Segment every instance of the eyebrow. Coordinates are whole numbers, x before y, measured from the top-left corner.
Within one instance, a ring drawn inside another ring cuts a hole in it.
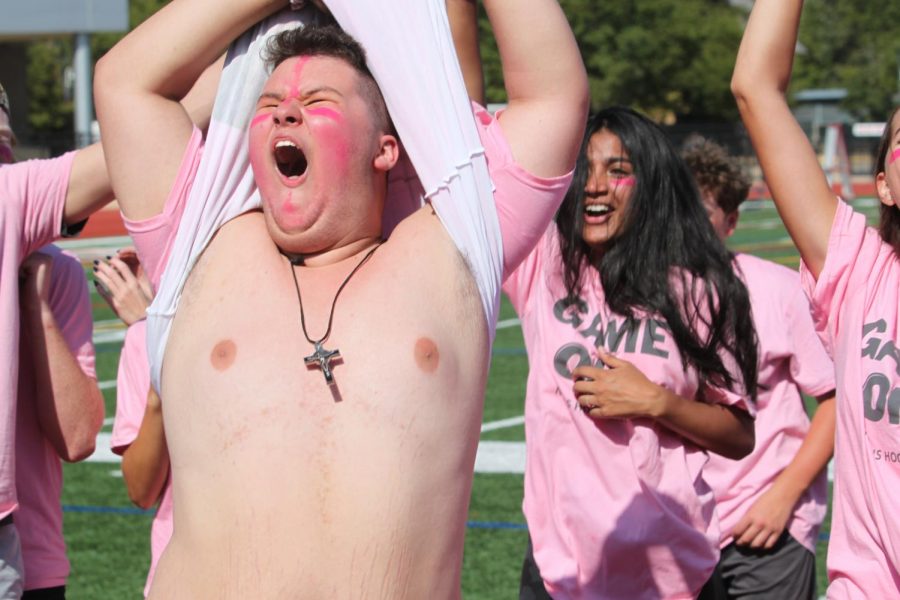
[[[307,98],[317,93],[324,92],[331,92],[338,96],[343,97],[343,94],[335,88],[328,86],[319,86],[305,91],[300,94],[300,98]],[[263,92],[259,97],[257,102],[264,99],[271,99],[279,101],[284,101],[285,95],[278,92]]]

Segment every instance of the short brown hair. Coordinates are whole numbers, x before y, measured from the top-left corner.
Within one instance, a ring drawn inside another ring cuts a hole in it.
[[[692,135],[685,142],[682,149],[682,156],[693,175],[701,193],[708,192],[714,196],[718,205],[725,213],[729,214],[737,210],[747,197],[752,183],[734,159],[723,146],[699,135]]]
[[[393,132],[393,127],[381,91],[367,65],[365,51],[358,41],[335,25],[312,25],[283,31],[268,39],[263,58],[272,71],[285,60],[298,56],[324,56],[342,60],[356,70],[362,77],[363,82],[361,92],[372,107],[378,119],[378,124],[385,132]]]
[[[879,233],[882,240],[893,248],[895,254],[900,256],[900,207],[886,205],[882,203],[880,209]],[[900,110],[898,106],[891,113],[885,125],[885,129],[880,142],[876,159],[875,176],[885,172],[887,165],[887,155],[891,144],[893,120]]]

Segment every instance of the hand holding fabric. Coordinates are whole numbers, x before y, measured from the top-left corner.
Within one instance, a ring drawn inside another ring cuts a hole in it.
[[[786,527],[788,521],[792,514],[796,499],[782,493],[777,486],[773,486],[759,497],[734,527],[732,534],[737,545],[758,549],[762,548],[771,549],[779,539]]]

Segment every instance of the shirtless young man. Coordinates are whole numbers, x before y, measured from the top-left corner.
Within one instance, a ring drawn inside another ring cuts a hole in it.
[[[398,159],[398,141],[390,134],[371,80],[343,59],[314,55],[287,58],[277,66],[265,86],[249,136],[250,156],[264,211],[244,213],[219,229],[188,277],[166,350],[161,385],[174,488],[174,536],[159,564],[150,597],[457,598],[459,589],[464,530],[492,336],[471,270],[429,205],[403,221],[356,273],[352,272],[379,242],[387,173]],[[106,55],[98,67],[96,97],[114,188],[128,220],[159,219],[180,169],[182,147],[195,157],[200,139],[175,101],[230,40],[260,19],[286,6],[285,0],[174,0]],[[573,37],[556,0],[484,0],[503,58],[509,106],[497,123],[481,111],[477,113],[499,203],[505,197],[507,214],[560,201],[577,153],[587,107],[587,78]],[[341,360],[331,363],[335,381],[329,386],[321,369],[304,365],[315,340],[328,330],[334,304],[333,324],[325,346],[340,349]],[[275,155],[277,142],[287,140],[301,149],[308,164],[300,177],[282,176]],[[302,292],[306,337],[299,323],[298,292]],[[289,264],[284,253],[303,256],[301,264]],[[547,222],[531,236],[512,233],[533,243]],[[508,247],[521,257],[528,249]]]

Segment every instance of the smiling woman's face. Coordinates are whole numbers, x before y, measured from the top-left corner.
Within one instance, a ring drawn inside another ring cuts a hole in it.
[[[610,240],[620,234],[624,225],[628,207],[636,181],[630,156],[617,135],[604,128],[591,136],[586,152],[590,168],[585,188],[582,238],[594,250],[603,250]]]

